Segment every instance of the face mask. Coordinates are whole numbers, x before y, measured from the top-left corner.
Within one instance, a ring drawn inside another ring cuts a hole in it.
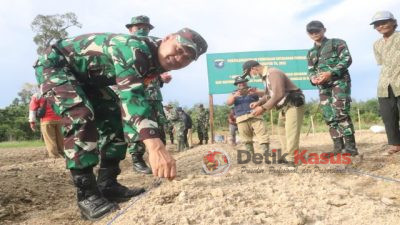
[[[133,34],[137,36],[148,36],[149,32],[149,31],[144,29],[140,29],[135,32]]]

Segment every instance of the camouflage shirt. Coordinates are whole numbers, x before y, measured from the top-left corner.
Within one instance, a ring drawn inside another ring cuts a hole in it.
[[[332,74],[331,82],[342,79],[346,79],[350,80],[348,72],[348,67],[352,64],[352,59],[348,48],[345,41],[338,39],[330,39],[324,38],[320,47],[314,44],[314,47],[309,50],[307,55],[308,65],[308,75],[310,79],[317,77],[320,72],[326,72],[330,71]]]
[[[103,87],[116,84],[118,94],[121,99],[122,116],[124,123],[124,131],[131,141],[136,141],[160,136],[157,122],[150,119],[151,112],[151,108],[146,96],[145,89],[152,79],[158,79],[159,75],[164,72],[158,61],[157,52],[159,44],[156,40],[150,38],[140,37],[124,34],[98,33],[96,34],[88,34],[62,40],[56,43],[53,47],[59,54],[56,58],[58,66],[70,71],[73,73],[56,73],[51,75],[51,77],[38,77],[37,79],[41,86],[43,92],[47,92],[52,88],[63,83],[76,79],[78,82],[95,87]],[[46,63],[45,58],[37,61],[37,65]],[[61,61],[57,58],[66,58]]]
[[[200,109],[198,115],[197,123],[199,127],[200,126],[206,128],[208,128],[209,122],[209,115],[208,110],[202,109]]]

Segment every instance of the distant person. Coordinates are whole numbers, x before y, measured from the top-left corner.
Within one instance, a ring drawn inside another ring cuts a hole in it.
[[[400,152],[400,136],[399,123],[400,101],[400,33],[396,30],[397,26],[397,21],[391,12],[387,11],[380,11],[373,16],[371,25],[383,36],[375,42],[373,47],[376,60],[381,67],[377,93],[380,111],[385,127],[388,141],[388,144],[392,146],[385,154],[390,155]]]
[[[268,111],[274,108],[279,110],[279,118],[278,122],[280,143],[281,143],[282,152],[288,154],[286,160],[279,163],[287,163],[291,166],[294,166],[294,159],[295,151],[299,149],[299,142],[304,113],[305,98],[302,92],[288,77],[285,73],[278,69],[262,65],[252,59],[243,63],[243,69],[244,75],[259,76],[265,85],[265,96],[257,102],[251,103],[249,108],[253,109],[252,115],[259,116]]]
[[[29,106],[29,119],[30,127],[32,131],[36,131],[36,121],[40,119],[40,127],[43,137],[48,154],[50,158],[55,158],[64,157],[64,147],[63,136],[61,130],[62,125],[61,122],[61,117],[56,114],[53,110],[50,103],[43,97],[39,94],[33,94]]]
[[[238,130],[238,129],[234,112],[234,108],[233,107],[230,109],[230,113],[228,115],[229,133],[229,141],[231,145],[235,146],[237,144],[236,137],[236,133]]]
[[[201,104],[198,106],[198,110],[197,127],[196,126],[199,140],[199,144],[202,145],[203,143],[208,144],[209,137],[208,136],[209,118],[209,111],[204,108],[203,104]]]
[[[185,149],[189,149],[190,147],[188,140],[188,132],[192,127],[192,120],[190,116],[181,108],[183,107],[177,107],[177,110],[183,121],[184,125],[183,137],[184,141],[184,147]]]
[[[254,155],[254,140],[255,136],[264,154],[269,152],[269,137],[265,123],[263,119],[262,115],[254,116],[251,112],[250,104],[258,101],[259,99],[257,89],[251,88],[247,85],[248,79],[240,77],[236,77],[235,80],[234,85],[237,86],[237,90],[231,94],[228,98],[227,103],[229,106],[234,105],[234,113],[236,118],[236,122],[238,127],[240,140],[245,146],[247,151]]]
[[[185,149],[184,134],[185,127],[184,123],[183,118],[177,109],[181,107],[179,107],[175,108],[172,104],[168,104],[165,108],[166,110],[166,114],[168,121],[172,124],[173,128],[173,132],[174,131],[177,138],[177,151],[182,151]]]
[[[333,153],[349,153],[352,155],[358,155],[358,151],[356,147],[355,135],[354,127],[350,116],[351,98],[351,81],[348,69],[352,62],[350,53],[345,41],[340,39],[329,39],[325,37],[326,27],[319,21],[311,21],[306,25],[306,30],[310,38],[314,41],[314,46],[307,52],[308,68],[308,75],[312,84],[318,87],[319,91],[320,104],[323,112],[323,117],[326,123],[329,127],[329,132],[334,144],[334,148]]]
[[[144,36],[144,37],[148,36],[149,32],[154,28],[154,26],[150,24],[150,18],[144,15],[139,15],[141,16],[132,17],[130,23],[125,25],[125,26],[129,31],[132,34],[138,36]]]

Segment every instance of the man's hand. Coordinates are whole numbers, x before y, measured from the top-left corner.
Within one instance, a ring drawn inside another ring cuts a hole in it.
[[[149,161],[152,169],[153,175],[162,178],[166,178],[170,180],[173,180],[176,176],[176,164],[175,160],[166,149],[165,146],[159,138],[151,138],[153,139],[149,139],[143,140],[143,142],[148,150],[149,150]]]
[[[329,72],[321,72],[319,75],[319,80],[318,84],[323,84],[329,81],[330,80],[332,76],[331,72],[327,71]]]
[[[252,111],[252,115],[257,116],[262,115],[265,111],[265,109],[260,106],[255,107]]]
[[[249,90],[248,88],[248,93],[249,95],[256,94],[257,94],[257,89],[255,88],[250,88]]]
[[[172,76],[169,74],[165,72],[166,73],[163,73],[160,75],[161,79],[164,83],[168,83],[172,80]]]
[[[258,102],[253,102],[252,103],[251,102],[249,106],[252,110],[253,109],[258,106]]]
[[[36,123],[34,122],[30,122],[30,127],[33,132],[37,131],[36,130]]]
[[[234,98],[240,97],[241,96],[240,91],[235,91],[235,93],[233,95]]]
[[[320,79],[317,77],[313,77],[312,79],[311,77],[311,82],[316,85],[319,85]]]

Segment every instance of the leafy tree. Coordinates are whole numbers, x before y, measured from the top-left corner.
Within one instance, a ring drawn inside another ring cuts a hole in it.
[[[45,49],[52,44],[57,40],[67,37],[68,35],[67,29],[74,26],[81,28],[83,26],[77,21],[77,17],[74,13],[70,12],[65,14],[59,15],[60,14],[52,15],[37,15],[31,24],[31,28],[36,34],[33,39],[35,43],[38,46],[37,51],[38,54],[42,54]]]

